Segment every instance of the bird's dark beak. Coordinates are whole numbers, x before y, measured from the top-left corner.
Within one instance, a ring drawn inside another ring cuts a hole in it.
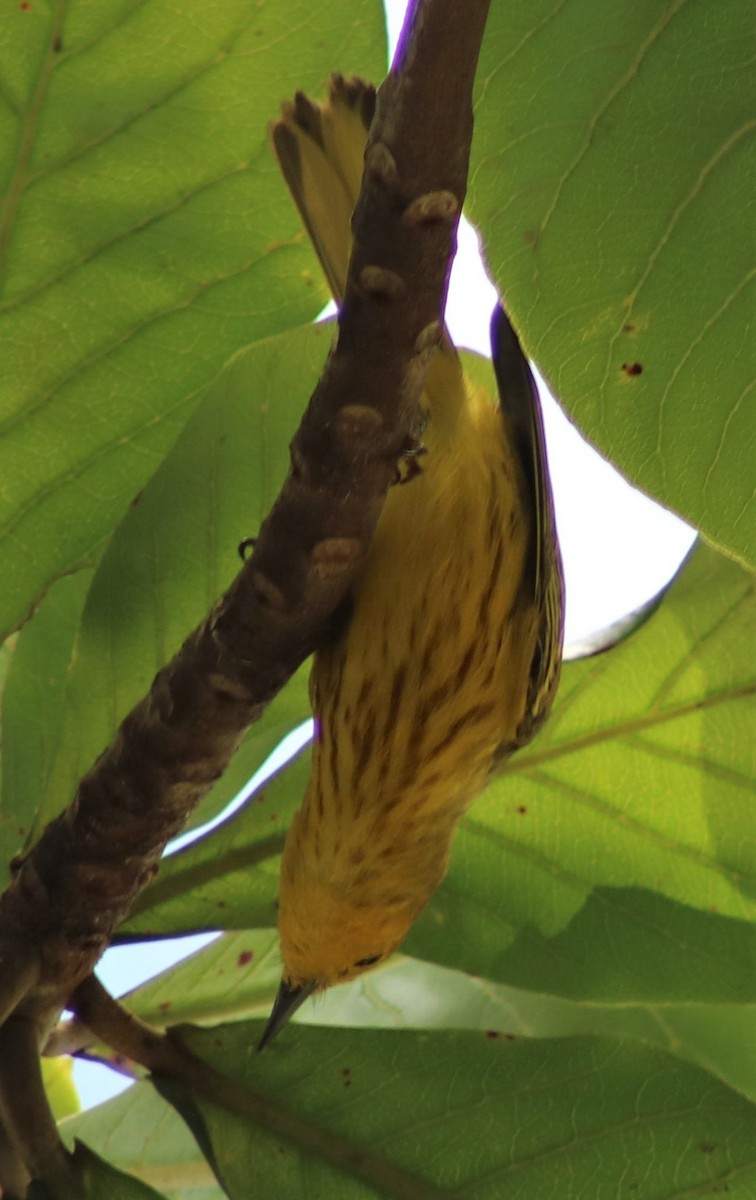
[[[293,986],[283,979],[280,985],[269,1019],[257,1048],[258,1052],[262,1050],[271,1041],[299,1007],[317,989],[317,980],[310,981],[298,986]]]

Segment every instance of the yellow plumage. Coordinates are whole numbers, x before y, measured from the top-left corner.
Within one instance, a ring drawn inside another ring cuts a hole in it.
[[[316,726],[310,783],[287,837],[281,872],[279,922],[284,979],[264,1042],[310,992],[353,977],[393,952],[445,873],[457,820],[501,760],[531,737],[548,713],[558,679],[563,605],[561,574],[537,394],[514,334],[500,309],[494,317],[495,366],[506,393],[501,407],[466,378],[457,353],[447,337],[432,358],[421,405],[425,418],[423,471],[388,494],[365,566],[354,586],[352,615],[340,638],[315,654],[310,687]],[[329,103],[317,107],[300,94],[272,130],[279,161],[337,300],[343,295],[351,243],[350,219],[360,186],[363,156],[374,100],[373,90],[360,81],[333,77]]]

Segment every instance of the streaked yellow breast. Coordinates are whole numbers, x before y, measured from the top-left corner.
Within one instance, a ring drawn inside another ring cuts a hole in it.
[[[368,847],[371,856],[394,860],[406,887],[417,872],[428,876],[422,886],[430,892],[444,872],[450,839],[461,812],[485,782],[498,748],[514,738],[524,710],[528,672],[537,633],[536,613],[522,603],[520,586],[530,515],[521,505],[519,467],[505,443],[497,407],[482,393],[466,392],[456,354],[442,350],[426,391],[429,413],[422,475],[389,492],[367,562],[355,587],[353,617],[340,640],[316,654],[311,683],[316,726],[312,780],[305,802],[325,843],[319,850],[334,878],[350,876],[347,859]],[[428,857],[437,859],[435,870],[428,867]]]

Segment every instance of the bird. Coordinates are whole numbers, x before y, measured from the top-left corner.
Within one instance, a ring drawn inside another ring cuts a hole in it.
[[[278,909],[282,980],[258,1049],[268,1044],[308,996],[355,978],[386,960],[398,947],[446,873],[455,830],[467,807],[511,754],[530,741],[548,716],[559,681],[564,619],[564,587],[539,397],[529,365],[502,305],[497,305],[490,325],[497,398],[469,378],[447,331],[430,361],[422,399],[422,456],[387,495],[368,554],[353,586],[349,616],[338,634],[315,652],[309,685],[314,723],[311,772],[302,803],[288,830],[281,864]],[[297,93],[270,129],[278,162],[337,303],[343,298],[351,247],[351,216],[359,193],[365,148],[376,102],[375,88],[358,77],[332,76],[324,104]]]

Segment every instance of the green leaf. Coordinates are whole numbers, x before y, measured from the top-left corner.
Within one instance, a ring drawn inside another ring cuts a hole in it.
[[[218,0],[209,19],[205,0],[112,5],[7,5],[0,33],[0,195],[0,338],[4,348],[0,414],[0,568],[5,583],[0,610],[0,631],[22,622],[51,580],[77,566],[95,561],[115,525],[175,440],[203,388],[241,346],[315,315],[326,293],[267,144],[267,126],[282,99],[299,87],[321,92],[332,69],[382,76],[385,68],[384,18],[377,0],[338,5],[300,0],[263,6],[251,0]]]
[[[688,1001],[677,1005],[585,1003],[508,986],[418,960],[396,957],[391,963],[347,985],[336,987],[299,1009],[294,1021],[319,1025],[403,1029],[474,1029],[504,1037],[546,1038],[589,1035],[636,1039],[696,1063],[756,1103],[756,1057],[743,1053],[743,1047],[756,1043],[756,1004],[704,1004]]]
[[[106,1194],[109,1200],[166,1200],[164,1193],[159,1193],[145,1183],[116,1169],[97,1155],[81,1142],[77,1142],[74,1151],[74,1162],[82,1170],[85,1188],[82,1200],[101,1200]]]
[[[41,1062],[42,1073],[46,1095],[51,1109],[58,1121],[79,1111],[81,1107],[73,1076],[73,1059],[65,1057],[43,1058]]]
[[[80,1173],[76,1193],[77,1200],[102,1200],[106,1196],[111,1200],[169,1200],[164,1193],[159,1193],[146,1184],[133,1177],[120,1172],[82,1143],[76,1142],[73,1154],[73,1160]],[[45,1180],[35,1179],[29,1187],[28,1200],[55,1200],[56,1196],[71,1195],[70,1191],[58,1191],[52,1182],[46,1185]]]
[[[126,1092],[111,1100],[62,1123],[59,1132],[69,1147],[74,1138],[90,1143],[118,1169],[131,1172],[172,1200],[221,1200],[222,1195],[205,1160],[184,1123],[155,1091],[150,1083],[134,1083]]]
[[[192,1049],[255,1092],[292,1115],[288,1135],[279,1138],[204,1104],[192,1113],[212,1139],[212,1150],[225,1161],[238,1151],[239,1159],[231,1171],[241,1173],[254,1152],[255,1166],[249,1177],[263,1194],[298,1198],[298,1171],[306,1171],[319,1185],[307,1195],[355,1197],[375,1194],[337,1168],[323,1185],[328,1168],[321,1155],[306,1159],[296,1140],[297,1121],[303,1115],[315,1131],[336,1132],[337,1144],[345,1150],[355,1143],[392,1155],[403,1128],[417,1135],[416,1161],[421,1168],[434,1136],[443,1146],[431,1169],[441,1170],[464,1164],[474,1172],[476,1154],[502,1156],[508,1195],[525,1199],[546,1194],[537,1173],[552,1168],[562,1197],[591,1195],[597,1171],[603,1188],[617,1182],[610,1172],[631,1153],[662,1181],[674,1168],[674,1150],[688,1139],[699,1152],[683,1151],[684,1168],[703,1171],[700,1195],[707,1195],[704,1177],[732,1195],[746,1195],[753,1164],[740,1164],[741,1152],[752,1154],[754,1108],[697,1068],[688,1067],[653,1049],[586,1038],[522,1043],[503,1036],[342,1033],[291,1028],[260,1057],[250,1052],[261,1026],[257,1023],[190,1034]],[[209,1171],[186,1127],[148,1084],[142,1082],[110,1102],[62,1123],[62,1136],[84,1138],[124,1170],[129,1170],[177,1200],[217,1200],[222,1193],[208,1183]],[[649,1198],[687,1195],[685,1177],[667,1176],[667,1191],[639,1191],[628,1168],[628,1178],[612,1195]],[[582,1192],[569,1182],[571,1165],[593,1163],[594,1176]],[[498,1197],[502,1191],[484,1192],[484,1180],[470,1182],[461,1195]],[[733,1161],[721,1169],[731,1136],[735,1139]],[[684,1107],[685,1095],[698,1096],[702,1103]],[[481,981],[466,981],[477,986],[479,999],[488,993]],[[395,1109],[395,1136],[385,1132]],[[560,1140],[572,1118],[579,1124]],[[498,1173],[487,1184],[495,1189]]]
[[[715,6],[644,0],[630,5],[614,0],[597,7],[592,0],[556,5],[547,0],[492,6],[479,69],[469,204],[471,217],[482,232],[490,265],[528,350],[580,429],[630,480],[702,530],[715,543],[752,564],[756,563],[756,524],[752,488],[754,408],[749,338],[753,301],[747,257],[754,221],[752,87],[752,9],[747,0],[723,0]]]
[[[756,1103],[756,1058],[743,1054],[743,1047],[756,1042],[756,1004],[704,1004],[687,1000],[677,1005],[586,1003],[504,985],[430,963],[395,955],[389,963],[345,985],[334,987],[297,1011],[295,1022],[318,1025],[394,1029],[472,1029],[501,1035],[545,1038],[587,1034],[635,1038],[700,1065]],[[280,982],[281,965],[277,937],[274,930],[251,930],[221,936],[174,967],[166,970],[121,998],[131,1012],[154,1026],[187,1022],[213,1024],[222,1021],[267,1017]]]
[[[704,912],[673,902],[655,892],[627,888],[596,888],[565,930],[547,938],[526,925],[502,958],[501,975],[517,987],[574,998],[624,1004],[630,995],[635,1000],[688,1001],[741,1004],[756,1003],[756,924]]]
[[[4,746],[0,811],[0,888],[8,882],[8,861],[29,839],[39,804],[47,786],[50,773],[60,748],[61,731],[64,727],[66,683],[72,660],[82,610],[92,575],[91,571],[81,571],[56,581],[42,601],[34,615],[17,637],[2,698],[2,726]],[[73,795],[60,797],[62,803],[69,803]]]
[[[149,1024],[162,1027],[179,1023],[212,1023],[263,1014],[278,985],[281,967],[277,935],[271,928],[222,935],[210,944],[121,998],[130,1010]]]
[[[148,690],[155,673],[170,659],[242,567],[236,547],[244,537],[256,533],[285,476],[289,463],[288,444],[322,369],[332,335],[331,326],[309,326],[253,344],[235,356],[207,392],[177,442],[120,525],[98,567],[87,598],[76,640],[76,654],[67,678],[62,730],[54,761],[45,782],[36,828],[40,828],[71,800],[79,780],[114,735],[121,720]],[[305,670],[300,672],[250,732],[230,768],[195,813],[191,824],[205,821],[236,795],[283,737],[310,715]]]
[[[521,1042],[469,1033],[426,1034],[289,1029],[261,1056],[250,1052],[260,1026],[235,1024],[205,1032],[183,1031],[190,1048],[247,1090],[248,1115],[231,1115],[227,1109],[172,1087],[166,1091],[204,1144],[229,1197],[248,1197],[251,1180],[265,1193],[294,1200],[306,1191],[310,1198],[396,1196],[431,1198],[453,1194],[480,1200],[557,1195],[564,1200],[598,1194],[649,1200],[705,1194],[716,1187],[743,1195],[756,1184],[756,1108],[698,1068],[639,1044],[591,1038]]]

